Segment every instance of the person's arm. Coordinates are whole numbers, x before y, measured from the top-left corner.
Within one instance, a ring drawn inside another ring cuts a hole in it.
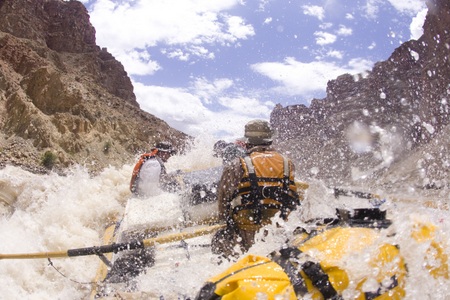
[[[137,163],[136,163],[132,172],[132,176],[130,182],[130,191],[133,193],[137,193],[137,190],[138,178],[140,170],[145,160],[145,154],[143,154],[139,159]]]
[[[295,183],[295,166],[293,162],[291,162],[293,161],[289,159],[289,161],[290,171],[294,180]],[[297,191],[297,187],[295,187],[295,191]]]
[[[180,190],[182,185],[182,173],[179,169],[173,172],[167,173],[165,166],[161,159],[158,159],[159,164],[160,163],[161,167],[161,171],[159,180],[160,186],[162,189],[168,192],[176,192]]]
[[[226,220],[230,213],[230,202],[234,193],[237,189],[243,173],[239,157],[238,159],[237,157],[232,163],[225,166],[218,186],[218,203],[219,215],[222,220]]]

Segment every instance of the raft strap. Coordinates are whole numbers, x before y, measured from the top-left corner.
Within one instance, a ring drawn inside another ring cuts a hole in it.
[[[318,289],[325,299],[331,299],[336,300],[343,299],[337,292],[332,285],[327,274],[324,272],[319,263],[311,261],[307,261],[298,268],[296,265],[296,259],[303,253],[297,247],[289,247],[279,250],[279,255],[273,252],[271,259],[282,267],[289,278],[297,296],[303,296],[308,293],[306,285],[303,278],[300,276],[299,271],[303,271],[310,279],[314,287]]]
[[[368,292],[364,293],[365,297],[366,300],[372,300],[384,294],[388,291],[393,289],[398,286],[398,281],[396,275],[395,275],[391,277],[392,282],[388,287],[381,289],[383,288],[379,288],[376,292]]]
[[[336,291],[332,285],[327,274],[323,270],[319,264],[311,261],[308,261],[302,265],[302,269],[305,273],[311,280],[313,285],[318,289],[325,299],[342,299],[342,297],[338,295]]]
[[[293,247],[283,249],[279,250],[280,255],[276,255],[271,258],[274,262],[281,266],[289,278],[292,285],[294,289],[294,291],[297,296],[301,296],[305,295],[308,291],[304,279],[300,275],[296,267],[295,267],[290,259],[298,257],[301,253],[300,249]]]

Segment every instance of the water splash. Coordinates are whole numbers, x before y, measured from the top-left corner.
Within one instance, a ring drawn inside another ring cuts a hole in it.
[[[67,249],[100,245],[103,231],[106,226],[121,216],[130,193],[128,187],[132,166],[126,165],[119,169],[109,168],[94,177],[81,167],[72,168],[65,176],[55,174],[43,175],[32,174],[15,167],[8,166],[0,171],[0,181],[14,191],[14,201],[0,219],[0,253],[19,253],[49,251],[59,251]],[[408,265],[407,292],[406,299],[447,299],[450,294],[450,281],[442,277],[434,278],[426,266],[436,263],[429,256],[430,241],[419,243],[410,238],[415,226],[418,221],[436,226],[435,241],[442,245],[444,253],[450,256],[450,221],[448,208],[431,207],[422,201],[403,201],[388,198],[380,207],[388,210],[388,216],[393,222],[392,228],[382,236],[384,240],[399,245]],[[53,260],[54,266],[69,278],[62,276],[49,266],[47,261],[42,259],[28,260],[0,260],[0,279],[2,283],[1,299],[86,299],[89,295],[91,286],[70,281],[87,282],[92,281],[99,263],[98,257],[77,257]],[[187,247],[180,244],[162,245],[157,252],[156,265],[137,278],[135,284],[151,299],[163,295],[168,299],[193,297],[207,279],[227,269],[234,261],[223,261],[218,265],[218,258],[210,253],[206,245],[210,243],[210,236],[187,240]],[[310,219],[332,216],[337,208],[349,208],[362,204],[351,202],[339,202],[322,182],[311,182],[302,209],[293,214],[288,222],[277,220],[278,226],[269,226],[267,235],[258,237],[258,241],[251,249],[252,253],[266,255],[282,246],[296,227],[307,226],[305,222]],[[198,169],[215,166],[219,163],[211,156],[212,143],[198,142],[192,151],[168,161],[169,169]],[[347,262],[350,270],[358,270],[358,263]],[[194,162],[200,155],[199,166]]]

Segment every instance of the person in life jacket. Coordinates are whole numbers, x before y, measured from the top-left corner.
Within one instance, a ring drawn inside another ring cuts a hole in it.
[[[318,299],[347,299],[370,300],[401,299],[405,297],[405,290],[407,271],[406,264],[398,246],[385,241],[381,238],[383,230],[389,227],[391,223],[385,216],[385,211],[375,209],[357,209],[353,211],[337,210],[337,218],[332,218],[318,222],[307,231],[299,227],[289,244],[267,256],[248,255],[238,261],[222,273],[210,278],[198,292],[196,300],[233,299]]]
[[[236,157],[242,157],[246,155],[246,146],[240,138],[233,143],[228,143],[223,140],[221,140],[217,141],[214,145],[213,152],[214,150],[214,156],[217,157],[222,158],[223,164],[228,164],[232,162]]]
[[[226,257],[238,254],[232,249],[238,244],[244,253],[253,245],[255,234],[265,225],[270,224],[273,216],[281,211],[281,218],[287,219],[290,212],[300,204],[295,183],[294,175],[295,171],[294,166],[290,159],[286,158],[271,147],[273,132],[268,122],[263,120],[253,120],[245,125],[245,137],[247,153],[245,156],[236,158],[224,167],[222,175],[218,185],[219,218],[227,224],[226,228],[217,232],[212,241],[212,252]]]
[[[162,189],[170,191],[174,190],[175,181],[169,173],[168,175],[164,164],[175,152],[173,149],[171,144],[167,142],[159,142],[149,153],[145,153],[141,155],[133,170],[130,185],[130,189],[133,194],[137,196],[149,196],[158,194]]]

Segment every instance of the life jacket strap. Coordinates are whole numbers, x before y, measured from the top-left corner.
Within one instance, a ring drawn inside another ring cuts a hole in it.
[[[254,213],[253,217],[256,223],[261,223],[262,215],[261,211],[268,205],[263,204],[263,199],[273,199],[280,203],[279,209],[282,211],[282,218],[286,218],[290,210],[294,209],[299,203],[298,194],[290,189],[289,186],[296,184],[290,178],[290,170],[289,161],[286,157],[282,156],[283,160],[283,178],[275,178],[257,177],[254,165],[250,156],[249,155],[242,158],[247,168],[249,174],[248,179],[243,179],[250,182],[250,186],[245,188],[241,188],[238,193],[242,195],[244,207],[247,208],[251,208]],[[277,182],[281,184],[281,186],[259,186],[257,182]]]
[[[245,163],[246,163],[249,174],[250,186],[250,193],[253,197],[252,201],[253,201],[254,220],[258,224],[262,223],[261,222],[262,216],[262,209],[263,209],[260,199],[261,201],[261,195],[259,195],[258,190],[258,178],[257,178],[255,169],[250,156],[245,156],[244,159]]]

